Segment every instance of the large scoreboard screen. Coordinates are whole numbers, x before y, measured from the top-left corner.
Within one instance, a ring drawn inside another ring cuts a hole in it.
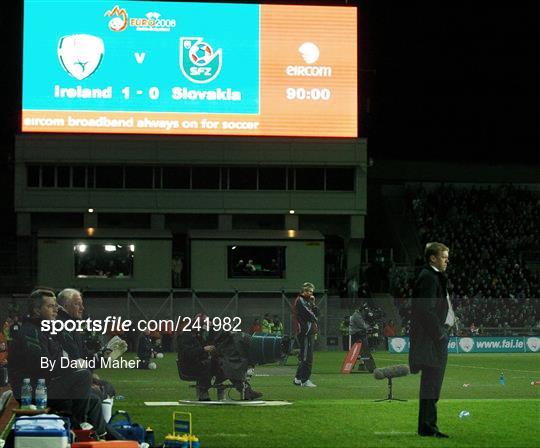
[[[24,0],[24,18],[22,132],[219,135],[315,137],[358,137],[357,37],[357,9],[353,7],[257,4],[148,2],[123,0]]]

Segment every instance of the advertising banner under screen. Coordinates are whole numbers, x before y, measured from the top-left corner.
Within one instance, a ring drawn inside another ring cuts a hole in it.
[[[22,132],[104,133],[326,137],[357,137],[357,9],[352,7],[120,1],[82,0],[76,2],[57,0],[25,0],[24,26]]]

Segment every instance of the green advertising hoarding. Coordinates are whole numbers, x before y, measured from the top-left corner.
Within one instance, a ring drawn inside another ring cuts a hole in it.
[[[540,337],[534,336],[505,336],[503,337],[451,337],[448,344],[448,353],[509,353],[540,352]],[[392,337],[388,338],[388,351],[391,353],[408,353],[410,344],[408,335],[401,337]]]

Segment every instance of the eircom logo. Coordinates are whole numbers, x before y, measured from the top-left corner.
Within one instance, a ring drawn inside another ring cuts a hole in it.
[[[320,59],[320,49],[314,42],[304,42],[299,46],[298,51],[304,62],[310,65],[290,65],[286,67],[285,72],[287,76],[302,77],[332,77],[332,66],[313,65]]]
[[[222,48],[214,51],[208,43],[204,42],[202,37],[182,37],[180,40],[180,68],[185,77],[195,83],[208,83],[217,77],[221,71],[222,63]]]

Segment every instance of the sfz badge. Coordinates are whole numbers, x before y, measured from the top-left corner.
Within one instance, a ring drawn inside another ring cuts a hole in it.
[[[207,83],[215,79],[220,74],[222,63],[222,48],[214,51],[208,43],[204,42],[202,37],[182,37],[180,40],[180,69],[186,78],[195,83]]]

